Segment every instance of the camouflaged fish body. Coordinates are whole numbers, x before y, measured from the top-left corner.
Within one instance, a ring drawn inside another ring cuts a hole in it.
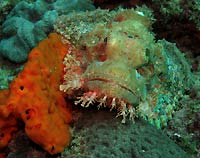
[[[122,122],[125,123],[127,118],[134,120],[134,118],[139,116],[144,118],[159,128],[166,125],[167,121],[171,118],[178,103],[178,99],[183,96],[184,92],[189,86],[188,82],[190,74],[190,68],[183,55],[174,45],[163,40],[155,42],[153,33],[150,30],[151,26],[151,22],[148,17],[138,10],[126,10],[120,9],[117,11],[108,12],[107,10],[99,10],[83,13],[74,13],[67,17],[61,16],[55,26],[55,30],[64,36],[63,42],[69,41],[74,44],[74,48],[67,52],[64,62],[65,66],[65,72],[64,81],[59,90],[65,91],[68,95],[76,100],[74,104],[79,104],[85,108],[95,103],[99,107],[108,107],[119,110],[117,116],[123,116]]]

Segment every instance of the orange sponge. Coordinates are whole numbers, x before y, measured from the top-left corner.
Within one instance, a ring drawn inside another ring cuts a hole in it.
[[[31,51],[29,55],[28,60],[22,72],[13,81],[10,86],[8,97],[5,105],[0,107],[0,113],[4,118],[8,118],[11,115],[17,118],[22,120],[25,124],[25,130],[28,136],[36,143],[40,145],[47,151],[52,154],[58,153],[62,151],[69,143],[70,139],[70,131],[68,125],[72,118],[69,102],[67,105],[64,98],[64,94],[59,91],[59,86],[61,82],[63,74],[63,68],[62,61],[70,46],[69,44],[64,44],[62,41],[61,36],[55,33],[51,33],[49,37],[40,42],[38,46]]]
[[[12,133],[16,132],[17,130],[17,121],[15,117],[11,115],[10,115],[7,117],[3,117],[3,115],[0,115],[0,149],[1,149],[7,146],[8,142],[12,137]],[[0,93],[0,108],[4,108],[7,100],[7,98],[9,94],[9,90],[5,89],[7,90],[1,90]],[[8,105],[7,108],[9,108]]]

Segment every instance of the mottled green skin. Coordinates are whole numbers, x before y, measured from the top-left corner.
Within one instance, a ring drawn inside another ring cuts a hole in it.
[[[182,53],[177,49],[175,45],[163,40],[155,42],[153,33],[151,31],[151,22],[149,17],[145,16],[145,12],[119,9],[120,10],[110,12],[99,10],[83,14],[73,14],[71,17],[61,17],[55,26],[57,32],[65,36],[70,41],[76,45],[77,51],[71,51],[65,59],[66,69],[65,82],[60,90],[64,90],[67,94],[74,94],[74,97],[81,100],[76,102],[86,107],[95,102],[99,102],[99,106],[105,103],[110,108],[115,108],[119,111],[118,116],[123,115],[123,122],[125,122],[125,118],[129,116],[132,119],[138,116],[142,117],[159,128],[167,125],[167,121],[171,119],[179,99],[183,96],[185,92],[190,86],[192,82],[191,77],[190,67]],[[86,92],[81,97],[76,95],[75,91],[81,89]],[[79,20],[75,20],[76,26],[76,31],[69,32],[74,29],[71,24],[77,15]],[[94,19],[99,16],[100,22],[95,23],[97,20],[87,20],[89,15],[90,19]],[[82,26],[90,26],[82,31]],[[105,95],[110,101],[105,102]],[[77,71],[75,70],[81,68],[81,73]],[[113,100],[118,101],[117,103],[113,103]],[[67,24],[65,22],[67,18]]]

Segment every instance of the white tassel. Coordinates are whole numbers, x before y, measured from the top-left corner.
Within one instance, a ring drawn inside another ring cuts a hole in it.
[[[105,108],[105,104],[106,102],[107,96],[105,95],[104,97],[99,100],[99,105],[97,106],[99,110],[103,105]]]
[[[118,112],[117,117],[122,116],[123,118],[121,122],[124,123],[126,122],[127,113],[128,111],[127,110],[126,103],[123,101],[121,101],[121,104],[119,114]]]
[[[113,98],[111,103],[111,107],[110,111],[112,111],[112,109],[116,107],[116,98]]]
[[[97,93],[95,92],[86,92],[88,93],[84,93],[83,96],[79,97],[76,98],[78,99],[80,99],[74,102],[75,104],[76,105],[81,103],[81,106],[84,107],[90,107],[88,106],[92,104],[96,101],[97,95]]]

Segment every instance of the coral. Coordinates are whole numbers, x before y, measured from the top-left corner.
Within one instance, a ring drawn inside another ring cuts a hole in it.
[[[115,116],[114,112],[109,112],[105,110],[98,111],[94,109],[82,109],[82,117],[81,115],[74,125],[73,135],[73,139],[68,148],[67,148],[61,153],[63,158],[72,158],[76,157],[81,158],[93,158],[91,157],[100,158],[132,158],[130,157],[139,158],[157,158],[161,157],[168,158],[187,158],[186,153],[171,140],[161,131],[150,125],[144,121],[140,120],[136,120],[135,124],[128,120],[126,124],[121,124],[119,118],[113,117]]]
[[[20,63],[26,61],[29,52],[38,42],[46,37],[49,33],[49,32],[53,30],[53,25],[58,15],[66,14],[74,10],[79,10],[77,11],[86,10],[90,10],[94,9],[89,0],[81,1],[67,1],[59,0],[51,2],[47,0],[46,1],[42,0],[38,0],[33,3],[29,3],[24,1],[19,2],[6,18],[6,20],[2,26],[2,30],[4,37],[0,43],[0,54],[5,57],[14,62]]]
[[[200,126],[199,122],[200,116],[200,100],[198,99],[198,95],[196,99],[193,95],[189,96],[188,96],[181,99],[180,102],[182,106],[178,109],[174,115],[173,119],[170,121],[168,127],[164,130],[170,138],[174,140],[180,147],[195,157],[199,157],[200,155],[200,142],[197,140],[200,140]]]
[[[69,98],[75,98],[75,104],[79,104],[84,107],[97,103],[98,108],[103,107],[107,107],[118,110],[118,115],[123,117],[122,122],[125,123],[127,116],[132,120],[138,116],[142,117],[158,127],[165,126],[172,116],[178,104],[178,101],[190,87],[192,83],[190,67],[183,54],[177,49],[175,45],[164,41],[155,42],[153,34],[150,30],[152,21],[151,23],[148,16],[139,10],[118,9],[120,10],[110,12],[110,16],[108,16],[108,12],[99,10],[85,13],[84,15],[74,14],[70,17],[60,17],[55,26],[55,30],[70,40],[74,41],[76,48],[70,50],[64,58],[65,69],[64,82],[60,85],[60,89],[66,93]],[[90,19],[94,19],[96,15],[100,15],[102,22],[92,23],[88,19],[88,14]],[[68,21],[75,21],[76,27],[76,31],[69,32],[74,29],[73,25],[69,24]],[[92,31],[86,27],[84,32],[81,26],[92,26]],[[79,17],[80,26],[74,17]]]
[[[162,0],[164,1],[158,0],[152,0],[154,10],[155,8],[157,12],[159,12],[165,16],[165,19],[164,19],[166,22],[173,18],[174,17],[179,17],[176,19],[186,19],[192,22],[193,23],[195,23],[197,29],[198,28],[200,31],[200,20],[199,16],[200,10],[200,4],[199,0],[193,0],[189,1],[183,0]]]
[[[0,3],[0,26],[5,19],[8,14],[9,14],[10,10],[12,10],[12,8],[21,0],[2,0],[4,1],[1,0]],[[25,0],[28,1],[33,1],[31,0]]]
[[[64,147],[68,145],[70,140],[70,133],[68,124],[71,120],[70,104],[66,104],[63,93],[59,91],[59,85],[61,82],[61,78],[63,74],[63,68],[62,61],[65,55],[69,48],[69,44],[63,44],[60,36],[55,33],[51,33],[49,37],[40,42],[38,46],[31,51],[29,55],[28,60],[22,72],[18,74],[17,78],[14,79],[10,85],[9,90],[4,90],[8,92],[7,97],[4,97],[5,102],[1,103],[0,110],[1,121],[5,120],[9,120],[9,117],[12,116],[23,121],[25,125],[25,131],[29,138],[41,146],[47,151],[52,154],[57,153],[62,151]],[[3,140],[4,136],[0,139]]]

